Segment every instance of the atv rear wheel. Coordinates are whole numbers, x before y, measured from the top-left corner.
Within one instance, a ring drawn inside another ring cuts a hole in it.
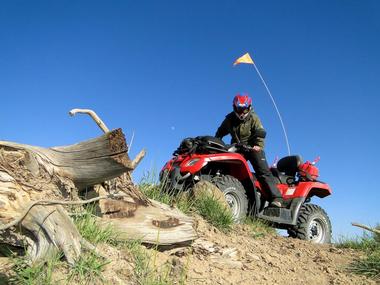
[[[320,207],[316,205],[312,204],[305,204],[301,207],[297,221],[297,225],[290,229],[288,229],[288,233],[290,237],[292,237],[310,241],[314,243],[323,244],[331,242],[331,233],[332,229],[330,220],[326,212]]]
[[[240,181],[232,176],[228,175],[223,175],[219,176],[216,176],[211,179],[211,182],[222,191],[229,206],[231,210],[233,216],[233,220],[237,223],[241,222],[246,217],[248,208],[248,199],[244,188]]]

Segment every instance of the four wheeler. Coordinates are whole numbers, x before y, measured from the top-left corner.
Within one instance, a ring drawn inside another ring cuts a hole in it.
[[[320,206],[309,203],[313,195],[322,198],[332,194],[329,185],[318,180],[318,169],[314,166],[315,162],[303,162],[300,156],[296,155],[284,157],[277,162],[277,166],[270,169],[277,183],[278,188],[282,194],[284,200],[283,207],[271,207],[269,203],[269,196],[267,190],[263,188],[250,170],[248,163],[240,152],[247,146],[238,145],[227,145],[220,139],[209,136],[201,136],[194,138],[188,138],[183,140],[178,148],[173,154],[173,158],[165,164],[160,173],[160,181],[164,183],[166,191],[186,191],[202,180],[206,180],[214,184],[223,192],[232,212],[234,220],[238,222],[245,218],[248,214],[267,221],[277,229],[287,229],[289,236],[318,243],[331,243],[331,225],[328,215]]]

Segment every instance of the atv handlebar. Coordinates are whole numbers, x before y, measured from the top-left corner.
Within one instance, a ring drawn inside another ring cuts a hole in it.
[[[254,150],[254,148],[250,146],[240,143],[235,143],[237,144],[232,144],[228,149],[229,152],[250,152]]]
[[[213,152],[226,152],[241,153],[252,152],[256,148],[241,143],[237,143],[229,145],[225,145],[222,141],[218,142],[218,141],[209,140],[209,137],[205,137],[187,138],[183,140],[178,148],[173,152],[173,156],[184,155],[192,154],[198,152],[203,153],[208,151]]]

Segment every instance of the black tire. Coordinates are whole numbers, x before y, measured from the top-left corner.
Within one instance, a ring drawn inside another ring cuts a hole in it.
[[[311,242],[321,244],[331,243],[332,229],[331,223],[329,218],[326,212],[320,207],[316,205],[312,204],[305,204],[301,207],[297,221],[297,225],[290,229],[288,229],[288,233],[290,237],[311,241]]]
[[[216,176],[212,178],[211,182],[223,192],[228,203],[231,209],[233,217],[235,223],[238,223],[242,221],[246,218],[248,207],[248,199],[244,188],[240,181],[232,176],[228,175],[223,175],[219,176]]]

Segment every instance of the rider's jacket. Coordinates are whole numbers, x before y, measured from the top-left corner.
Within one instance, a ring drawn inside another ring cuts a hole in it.
[[[229,113],[219,127],[215,135],[215,137],[222,139],[226,135],[230,134],[232,138],[230,143],[240,143],[251,146],[258,146],[264,149],[265,130],[259,118],[255,112],[253,110],[245,120],[241,120],[236,116],[234,112]]]

